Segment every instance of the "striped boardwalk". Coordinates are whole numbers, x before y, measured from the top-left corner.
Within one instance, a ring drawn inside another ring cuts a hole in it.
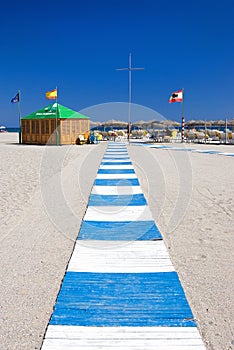
[[[125,144],[115,143],[109,143],[101,164],[91,193],[87,210],[83,220],[76,244],[64,278],[44,340],[42,350],[53,350],[84,349],[95,350],[102,349],[149,350],[153,349],[168,350],[205,350],[204,346],[196,326],[193,316],[177,274],[172,264],[161,235],[155,223],[140,186],[126,148]]]
[[[150,148],[154,148],[158,149],[176,151],[182,151],[195,153],[208,154],[220,155],[225,156],[234,157],[234,153],[217,151],[215,150],[204,150],[192,148],[182,147],[174,147],[166,145],[159,145],[143,143],[132,143],[133,145],[140,146],[145,146]]]

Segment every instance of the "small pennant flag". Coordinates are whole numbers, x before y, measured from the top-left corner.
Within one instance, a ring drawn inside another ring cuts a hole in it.
[[[168,102],[170,103],[177,102],[183,102],[183,90],[179,90],[177,91],[172,93],[170,98]]]
[[[57,89],[56,89],[46,92],[46,98],[49,99],[56,99],[57,97]]]
[[[19,92],[15,95],[16,96],[11,99],[11,103],[18,103],[20,99]]]

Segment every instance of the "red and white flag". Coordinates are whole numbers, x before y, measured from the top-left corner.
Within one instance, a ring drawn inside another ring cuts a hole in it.
[[[170,103],[175,102],[183,102],[183,90],[179,90],[177,91],[176,91],[172,93],[170,98],[168,102]]]

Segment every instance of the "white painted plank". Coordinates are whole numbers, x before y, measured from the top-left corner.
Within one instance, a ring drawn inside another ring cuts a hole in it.
[[[107,149],[107,150],[114,149],[126,150],[127,148],[126,149],[126,144],[122,143],[123,144],[119,143],[114,145],[109,145]]]
[[[107,195],[128,195],[141,194],[143,193],[141,187],[139,186],[93,186],[92,193],[92,194]]]
[[[134,350],[138,349],[147,350],[153,350],[157,349],[164,350],[206,350],[196,327],[87,327],[65,326],[53,326],[49,325],[42,349],[43,350],[57,350],[84,349],[97,350],[104,349],[111,350],[115,349]]]
[[[109,159],[114,158],[114,159],[116,158],[123,159],[121,158],[125,159],[129,159],[130,161],[130,156],[129,158],[128,154],[123,154],[119,155],[115,153],[116,154],[110,154],[112,155],[108,154],[110,155],[106,154],[104,155],[103,159],[107,159],[105,158]]]
[[[174,269],[163,241],[83,241],[77,241],[74,251],[68,266],[68,271],[79,272],[115,273],[136,273],[159,272],[169,272],[174,271]]]
[[[222,155],[229,156],[234,156],[234,153],[222,152],[220,152],[216,154]]]
[[[116,165],[112,164],[114,165],[101,165],[99,169],[133,169],[134,171],[134,167],[131,165]]]
[[[132,173],[128,174],[127,173],[125,174],[97,174],[96,179],[133,179],[137,178],[136,174],[135,173],[131,174]]]
[[[106,221],[110,222],[117,221],[144,221],[153,220],[151,212],[148,206],[147,205],[145,206],[128,206],[124,207],[118,206],[106,206],[88,207],[86,213],[84,217],[84,220],[89,221]]]
[[[110,163],[109,162],[113,163],[117,163],[119,162],[123,163],[126,162],[124,163],[130,162],[130,158],[118,160],[119,159],[113,159],[109,158],[111,159],[104,159],[102,160],[102,164],[105,164],[106,162]]]

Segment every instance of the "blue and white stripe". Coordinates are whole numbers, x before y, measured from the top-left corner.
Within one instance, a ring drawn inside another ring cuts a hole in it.
[[[159,145],[143,143],[132,143],[133,145],[140,146],[145,146],[150,148],[154,148],[158,149],[176,151],[183,151],[195,153],[208,154],[220,155],[225,156],[234,157],[234,153],[226,152],[222,152],[214,150],[197,149],[193,148],[181,147],[174,147],[167,145]]]
[[[161,235],[154,221],[128,155],[125,144],[109,143],[98,172],[91,194],[87,210],[83,220],[73,254],[69,263],[43,343],[42,350],[75,349],[123,349],[128,350],[141,349],[149,350],[153,349],[168,350],[201,350],[205,349],[195,323],[193,315],[176,272],[172,264]]]

